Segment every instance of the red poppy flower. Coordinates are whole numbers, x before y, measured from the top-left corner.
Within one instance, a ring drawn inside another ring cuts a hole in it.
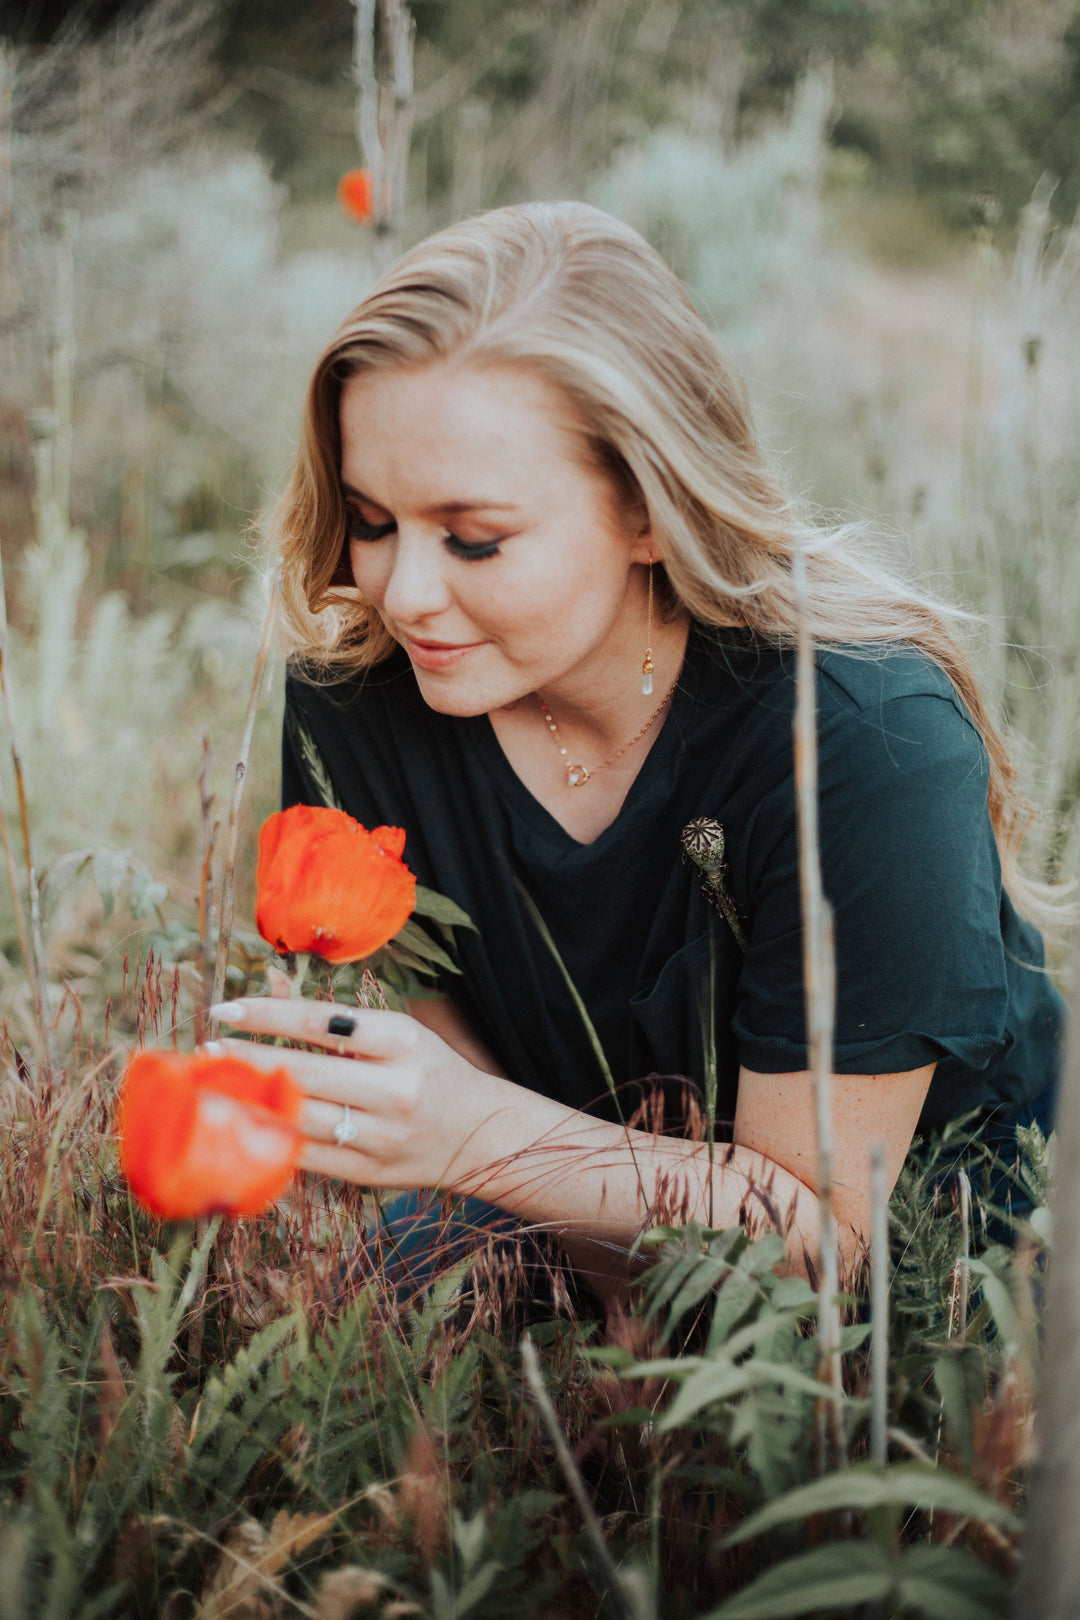
[[[362,167],[346,171],[339,181],[337,188],[338,201],[344,213],[356,223],[367,223],[374,215],[374,189],[370,171]]]
[[[130,1062],[120,1094],[117,1121],[122,1169],[133,1193],[149,1209],[165,1218],[179,1219],[220,1212],[236,1215],[259,1213],[284,1191],[297,1166],[303,1136],[297,1126],[304,1095],[284,1068],[267,1073],[235,1058],[146,1051]]]
[[[299,805],[270,816],[261,829],[257,875],[257,924],[263,937],[282,952],[315,953],[333,964],[366,958],[393,938],[410,916],[416,901],[415,878],[401,859],[406,835],[400,828],[377,827],[370,832],[343,811]]]

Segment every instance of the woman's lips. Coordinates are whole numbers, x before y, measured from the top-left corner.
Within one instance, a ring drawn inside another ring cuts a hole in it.
[[[451,668],[483,643],[455,644],[419,640],[406,636],[402,638],[406,650],[415,666],[431,672],[444,671]]]

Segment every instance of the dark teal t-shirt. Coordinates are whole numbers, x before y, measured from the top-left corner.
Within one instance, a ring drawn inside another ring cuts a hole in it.
[[[739,1066],[771,1074],[806,1069],[793,748],[794,659],[738,633],[693,626],[679,683],[666,719],[614,823],[590,845],[577,843],[513,773],[487,717],[451,718],[426,707],[403,652],[361,677],[326,687],[288,680],[283,758],[283,804],[321,801],[301,762],[291,721],[299,719],[321,754],[345,809],[366,825],[395,824],[406,831],[405,858],[421,882],[450,896],[470,914],[479,931],[459,934],[461,975],[444,986],[513,1080],[576,1107],[612,1113],[595,1052],[558,967],[521,900],[518,884],[532,896],[576,985],[619,1085],[655,1075],[705,1079],[703,1019],[710,970],[720,1125],[734,1117]],[[904,648],[869,654],[821,652],[816,660],[823,888],[834,909],[837,963],[835,1070],[884,1076],[937,1062],[921,1125],[926,1130],[976,1107],[1009,1119],[1037,1097],[1044,1120],[1057,1072],[1063,1005],[1045,972],[1040,933],[1018,916],[1001,887],[999,859],[986,807],[986,749],[943,671],[921,654]],[[700,873],[682,857],[681,831],[701,816],[723,824],[728,862],[727,884],[748,939],[745,953],[702,891]]]

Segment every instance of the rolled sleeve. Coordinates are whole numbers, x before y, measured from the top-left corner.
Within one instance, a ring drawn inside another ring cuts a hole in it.
[[[971,1069],[983,1069],[1004,1048],[1009,989],[1000,927],[1001,879],[997,848],[986,804],[989,765],[983,740],[955,702],[932,692],[897,697],[867,712],[838,702],[826,692],[819,715],[820,840],[824,892],[834,912],[836,955],[835,1071],[843,1073],[902,1072],[951,1056]],[[740,977],[734,1026],[742,1065],[761,1073],[790,1072],[807,1068],[795,793],[789,777],[760,818],[750,942]]]

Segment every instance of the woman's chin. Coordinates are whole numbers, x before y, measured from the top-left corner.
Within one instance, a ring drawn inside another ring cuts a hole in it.
[[[474,717],[486,713],[500,706],[503,700],[497,695],[493,696],[477,688],[476,683],[457,682],[451,679],[438,677],[413,668],[421,696],[428,707],[437,712],[460,718]]]

